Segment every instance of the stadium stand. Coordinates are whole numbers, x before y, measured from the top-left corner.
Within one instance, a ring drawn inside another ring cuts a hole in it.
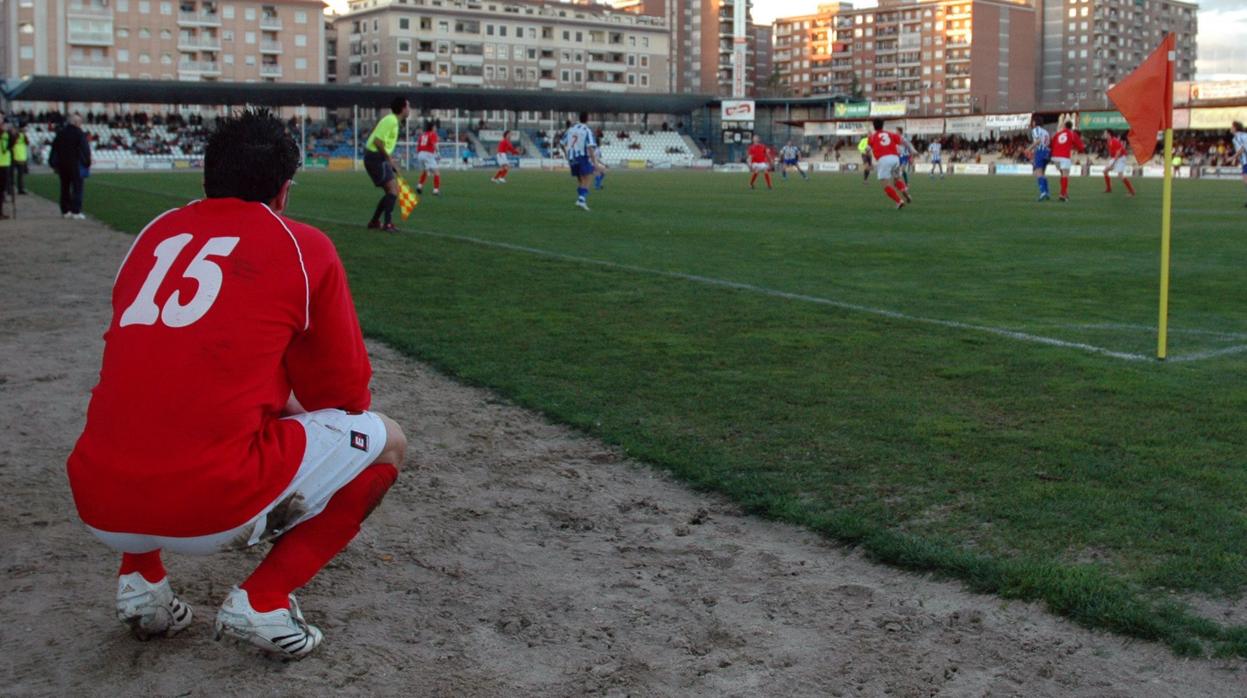
[[[653,163],[669,163],[673,166],[689,166],[697,156],[689,149],[687,143],[681,135],[673,131],[657,132],[622,131],[602,136],[600,144],[600,157],[607,165],[632,160],[643,160]]]

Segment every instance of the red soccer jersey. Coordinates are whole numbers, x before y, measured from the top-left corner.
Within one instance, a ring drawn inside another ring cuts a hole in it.
[[[516,147],[508,140],[503,139],[498,146],[497,154],[501,155],[518,154]]]
[[[112,532],[184,537],[219,533],[245,523],[275,499],[292,480],[304,455],[306,436],[300,423],[278,419],[292,391],[306,409],[339,408],[356,411],[368,408],[371,369],[341,262],[330,239],[314,228],[278,216],[262,204],[221,197],[196,202],[158,217],[140,234],[119,270],[112,293],[113,317],[106,334],[101,372],[88,408],[86,427],[68,460],[68,476],[80,517],[90,526]]]
[[[1108,148],[1110,157],[1113,158],[1124,157],[1126,154],[1126,149],[1122,141],[1113,135],[1108,142]]]
[[[873,156],[876,160],[887,155],[899,156],[898,145],[901,139],[899,135],[885,130],[878,130],[871,134],[869,138],[869,142]]]
[[[1052,158],[1068,158],[1072,157],[1072,150],[1076,149],[1079,152],[1085,152],[1086,148],[1078,133],[1069,129],[1062,129],[1056,133],[1052,140]]]
[[[747,152],[750,163],[765,163],[769,162],[768,157],[768,147],[763,144],[758,143],[750,145]]]
[[[425,131],[420,134],[418,142],[417,152],[422,152],[437,153],[438,137],[436,131]]]

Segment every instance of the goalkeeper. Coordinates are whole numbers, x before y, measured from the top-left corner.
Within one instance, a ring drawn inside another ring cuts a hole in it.
[[[398,180],[398,166],[393,156],[398,139],[400,123],[409,117],[410,107],[407,99],[399,97],[391,102],[391,113],[380,120],[369,136],[365,147],[366,151],[364,159],[365,168],[375,186],[383,188],[384,192],[367,227],[371,229],[379,229],[389,232],[397,232],[397,228],[392,221],[394,208],[398,200],[399,189]]]

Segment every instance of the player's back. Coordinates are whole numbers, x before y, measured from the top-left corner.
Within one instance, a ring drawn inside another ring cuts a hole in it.
[[[286,365],[288,347],[308,327],[313,291],[340,265],[330,242],[317,230],[280,218],[264,204],[223,198],[202,200],[160,216],[140,234],[119,270],[112,294],[113,318],[107,331],[100,378],[88,408],[87,425],[69,461],[70,479],[83,521],[102,530],[182,536],[225,530],[239,521],[228,521],[272,499],[297,468],[305,439],[298,424],[278,419],[289,395],[296,367]],[[129,521],[117,511],[116,502],[135,502],[132,515],[145,517],[139,522]]]
[[[897,134],[884,130],[878,130],[870,135],[869,140],[870,147],[875,159],[887,156],[899,156],[899,143],[900,139]]]
[[[586,124],[578,123],[568,129],[563,140],[568,160],[586,158],[589,154],[589,148],[596,144],[592,132]]]
[[[1060,158],[1070,158],[1073,150],[1085,151],[1085,146],[1077,132],[1067,129],[1062,129],[1052,138],[1052,149],[1053,157]]]
[[[421,133],[418,139],[417,152],[436,152],[438,141],[438,137],[436,132],[432,130],[428,130]]]
[[[757,163],[764,163],[768,161],[768,148],[765,144],[755,143],[749,146],[747,152],[750,162]]]
[[[1038,148],[1049,148],[1051,141],[1051,135],[1048,130],[1040,126],[1035,126],[1031,132],[1032,145]]]

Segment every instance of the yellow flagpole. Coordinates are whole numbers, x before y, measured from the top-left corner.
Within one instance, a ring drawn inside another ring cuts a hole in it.
[[[1173,142],[1173,131],[1170,127],[1164,131],[1164,173],[1162,203],[1162,227],[1159,314],[1157,359],[1164,360],[1167,355],[1167,337],[1170,264],[1171,213],[1173,166],[1172,158]]]

